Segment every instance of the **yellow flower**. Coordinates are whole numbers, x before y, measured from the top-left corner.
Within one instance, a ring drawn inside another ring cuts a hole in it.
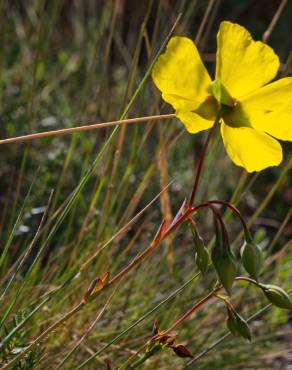
[[[195,133],[212,127],[219,113],[221,120],[221,133],[226,150],[230,158],[236,165],[244,167],[248,172],[259,171],[267,167],[279,165],[282,160],[282,148],[278,141],[273,138],[292,141],[292,77],[287,77],[268,84],[276,75],[280,65],[278,57],[269,46],[259,41],[254,41],[247,30],[239,25],[225,21],[221,23],[217,38],[216,73],[216,79],[212,82],[195,45],[190,38],[182,37],[173,37],[169,42],[165,53],[160,56],[153,69],[152,76],[156,85],[161,92],[164,100],[172,105],[178,117],[190,133]]]

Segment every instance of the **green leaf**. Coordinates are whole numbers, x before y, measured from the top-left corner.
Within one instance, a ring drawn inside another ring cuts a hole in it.
[[[241,249],[241,258],[243,265],[245,269],[253,279],[258,280],[258,277],[262,266],[263,260],[261,249],[257,244],[251,241],[245,241]]]
[[[258,285],[260,286],[268,300],[274,305],[280,308],[287,309],[292,309],[292,301],[289,295],[281,288],[275,285],[267,284],[262,284]]]

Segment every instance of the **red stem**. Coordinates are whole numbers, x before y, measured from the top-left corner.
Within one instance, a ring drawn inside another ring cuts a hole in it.
[[[195,178],[193,187],[190,199],[189,204],[191,207],[194,203],[194,202],[198,187],[201,173],[209,144],[210,141],[218,122],[220,121],[220,116],[218,115],[212,127],[209,132],[205,143],[202,152],[201,152],[198,165]]]
[[[220,285],[206,296],[202,299],[199,301],[184,314],[173,324],[165,331],[162,332],[163,335],[167,334],[172,331],[185,320],[202,306],[212,298],[213,298],[218,291],[222,288],[222,285]]]
[[[223,233],[223,243],[228,245],[229,247],[229,240],[228,233],[225,226],[224,222],[220,213],[213,205],[209,204],[209,206],[212,211],[214,215],[219,221],[221,228],[221,229]]]
[[[207,202],[211,204],[218,204],[223,205],[229,208],[238,218],[241,222],[244,229],[245,235],[251,239],[251,236],[247,226],[240,212],[236,207],[229,203],[221,200],[211,200]]]
[[[157,339],[159,337],[167,334],[171,332],[172,331],[184,321],[189,318],[192,314],[211,299],[216,296],[217,292],[221,290],[223,288],[222,284],[220,284],[211,292],[199,301],[193,306],[184,314],[176,321],[166,330],[159,333],[151,339],[153,340]],[[235,277],[235,281],[246,281],[255,285],[258,286],[258,283],[254,280],[250,278],[241,276]]]

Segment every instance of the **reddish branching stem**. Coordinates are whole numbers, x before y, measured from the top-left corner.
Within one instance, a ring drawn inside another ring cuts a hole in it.
[[[186,320],[190,318],[194,312],[198,311],[201,307],[213,298],[217,297],[217,293],[223,288],[223,284],[218,284],[213,290],[213,291],[208,294],[196,303],[177,320],[166,330],[159,333],[152,338],[152,340],[158,339],[161,336],[169,334],[169,333],[175,329],[180,325]],[[254,285],[258,286],[258,283],[254,280],[250,278],[241,276],[235,277],[235,281],[245,281]]]
[[[207,202],[210,204],[217,204],[222,205],[230,209],[234,214],[240,221],[243,227],[245,234],[245,236],[251,239],[250,233],[244,219],[243,218],[239,210],[233,205],[225,201],[219,200],[211,200]]]
[[[192,191],[189,202],[190,207],[194,204],[195,198],[197,191],[202,170],[206,155],[209,144],[214,132],[216,127],[220,120],[220,115],[218,115],[212,127],[209,132],[205,143],[202,151],[200,155],[199,161],[196,173]]]

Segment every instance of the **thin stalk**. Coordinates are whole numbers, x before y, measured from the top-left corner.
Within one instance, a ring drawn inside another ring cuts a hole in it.
[[[167,330],[160,333],[155,336],[152,340],[156,338],[157,337],[158,339],[161,335],[165,335],[168,334],[175,329],[184,321],[190,317],[193,313],[199,309],[206,303],[211,299],[216,296],[217,293],[223,288],[223,284],[220,284],[214,288],[212,292],[211,292],[199,301],[193,306],[184,314],[170,326]],[[235,277],[235,281],[245,281],[254,285],[258,286],[258,283],[254,280],[250,278],[242,276]]]
[[[219,200],[210,200],[210,201],[200,204],[192,209],[192,213],[199,211],[200,209],[207,208],[212,208],[213,210],[212,204],[219,204],[229,208],[238,218],[242,224],[246,238],[250,240],[252,239],[247,225],[240,212],[236,207],[229,203],[225,201]],[[222,216],[221,218],[222,222],[223,222]]]
[[[81,126],[73,127],[62,129],[36,133],[0,140],[0,145],[19,142],[30,141],[43,138],[61,136],[74,133],[87,131],[114,126],[129,124],[134,123],[139,123],[143,122],[156,121],[167,119],[171,119],[177,117],[174,113],[172,114],[158,115],[152,116],[140,117],[128,119],[123,119],[109,122],[97,123]]]
[[[218,115],[214,122],[214,123],[209,132],[205,143],[202,152],[201,152],[198,165],[195,178],[193,187],[189,203],[191,207],[194,203],[195,198],[198,187],[201,174],[204,162],[209,144],[215,130],[215,128],[219,122],[222,116]]]
[[[262,38],[263,42],[267,43],[282,13],[287,3],[287,0],[282,0],[270,23],[268,27],[264,33]]]
[[[135,258],[122,270],[110,280],[107,286],[113,285],[125,277],[128,273],[130,271],[136,266],[139,264],[149,255],[156,249],[161,240],[162,239],[157,239],[159,240],[153,240],[153,242],[139,255]]]
[[[240,212],[236,207],[229,203],[225,201],[219,200],[211,200],[207,202],[211,204],[219,204],[229,208],[235,215],[240,221],[242,224],[246,238],[250,240],[252,239],[248,228]]]
[[[143,358],[144,358],[146,362],[147,358],[145,356],[145,351],[147,348],[149,344],[148,340],[147,342],[142,345],[131,357],[127,359],[125,363],[118,367],[118,370],[127,370],[131,369],[134,366],[136,366],[137,362]],[[137,360],[134,360],[138,357],[136,356],[140,356],[141,357]],[[143,360],[142,364],[144,362]],[[144,352],[144,355],[143,354]],[[136,362],[133,362],[134,361]],[[130,365],[130,368],[129,367]]]
[[[176,321],[165,331],[162,332],[163,335],[165,335],[169,333],[175,329],[184,321],[189,318],[192,314],[200,308],[206,303],[214,297],[215,297],[217,292],[222,288],[222,285],[220,285],[202,299],[199,301],[192,307],[183,315]]]
[[[219,225],[217,221],[218,220],[219,222],[224,235],[225,240],[229,243],[229,240],[227,231],[225,226],[224,221],[221,215],[217,209],[208,201],[190,209],[190,211],[189,215],[192,215],[190,214],[195,213],[202,209],[207,208],[208,208],[213,212],[214,218],[216,221],[215,227],[217,223]]]
[[[223,232],[222,236],[223,246],[228,246],[228,249],[230,245],[229,240],[228,233],[222,217],[219,211],[211,204],[209,204],[209,208],[212,210],[214,217],[214,218],[218,220],[222,231]]]
[[[198,31],[195,38],[195,44],[197,45],[200,43],[202,35],[207,23],[212,10],[215,3],[215,0],[210,0],[207,6],[207,8],[204,14],[204,16],[201,23]]]
[[[174,182],[170,182],[167,186],[158,193],[152,200],[129,221],[125,224],[108,240],[101,245],[102,246],[88,258],[83,262],[81,263],[81,267],[77,273],[84,271],[97,257],[101,252],[105,249],[115,240],[119,238],[131,228],[136,222],[143,213],[158,199],[165,190],[169,188],[169,186]]]
[[[158,236],[155,236],[153,240],[147,248],[140,254],[136,257],[122,270],[110,280],[106,287],[108,287],[116,283],[125,277],[133,268],[139,264],[149,255],[157,248],[161,241],[162,241],[168,236],[180,225],[185,221],[194,210],[194,208],[189,208],[183,213],[181,217],[178,218],[176,222],[175,222],[167,229],[163,232],[164,221],[161,225],[158,232]]]

